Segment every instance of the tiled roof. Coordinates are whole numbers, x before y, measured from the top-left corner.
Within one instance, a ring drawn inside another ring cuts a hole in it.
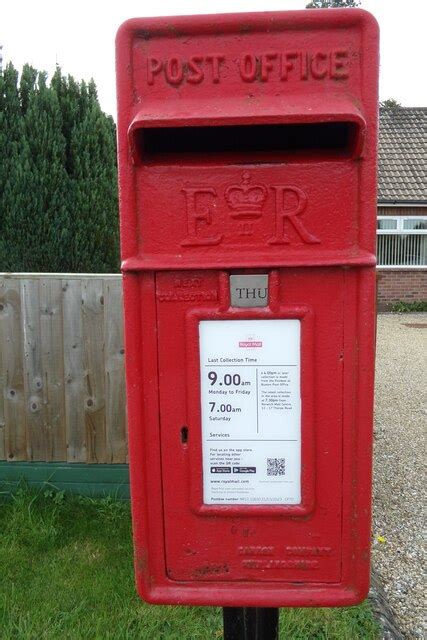
[[[427,202],[427,108],[401,108],[380,108],[379,138],[379,173],[378,202]]]

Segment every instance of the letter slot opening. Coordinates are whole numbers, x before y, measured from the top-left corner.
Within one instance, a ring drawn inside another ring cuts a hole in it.
[[[189,161],[206,162],[221,157],[222,161],[228,162],[240,159],[248,161],[271,162],[280,161],[284,158],[313,157],[328,159],[355,156],[360,147],[361,129],[358,123],[346,121],[294,124],[268,124],[246,125],[160,127],[141,127],[133,131],[133,144],[136,162],[150,162],[173,163]]]

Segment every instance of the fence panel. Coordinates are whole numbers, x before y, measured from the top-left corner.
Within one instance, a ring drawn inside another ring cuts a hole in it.
[[[45,459],[47,448],[47,400],[43,383],[41,356],[42,351],[40,327],[40,312],[39,281],[35,279],[23,279],[20,283],[21,311],[23,349],[24,397],[26,420],[27,461],[40,461]]]
[[[4,288],[3,283],[0,282],[0,460],[4,460],[6,457],[5,432],[5,402],[4,395],[5,381],[3,372],[4,368],[3,365],[4,353],[2,345],[3,345],[4,318],[5,311]]]
[[[105,368],[104,313],[104,282],[100,280],[86,280],[82,285],[83,352],[84,363],[85,423],[85,432],[87,444],[87,461],[97,463],[106,462],[106,437],[104,372]]]
[[[23,335],[20,288],[20,281],[12,280],[1,287],[1,294],[0,303],[2,310],[0,317],[1,329],[2,372],[5,427],[4,445],[5,451],[5,458],[10,461],[23,461],[27,459],[26,417],[24,392],[23,347]]]
[[[107,462],[115,463],[127,461],[127,437],[125,399],[124,356],[124,342],[122,312],[122,293],[121,280],[110,280],[105,283],[105,316],[105,380],[107,404],[106,409],[107,455]]]
[[[67,459],[65,413],[64,366],[63,313],[63,292],[61,279],[55,278],[42,278],[40,282],[40,330],[42,350],[42,363],[43,381],[47,402],[46,407],[47,437],[46,461],[63,461]]]
[[[127,461],[127,452],[121,283],[121,275],[15,274],[0,274],[0,460],[19,461],[59,461],[95,463],[123,463]]]

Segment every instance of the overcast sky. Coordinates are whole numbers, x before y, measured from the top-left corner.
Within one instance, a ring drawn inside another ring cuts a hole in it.
[[[303,9],[309,0],[156,0],[151,3],[146,1],[124,0],[110,4],[96,0],[38,0],[4,0],[0,16],[0,42],[3,46],[3,64],[11,61],[19,70],[26,61],[40,70],[47,70],[51,75],[57,62],[65,74],[72,74],[77,80],[94,78],[97,85],[101,104],[105,111],[115,116],[114,39],[118,26],[128,18],[143,16],[234,12]],[[405,106],[427,106],[426,37],[427,0],[362,0],[362,7],[375,15],[380,25],[381,39],[380,99],[395,98]]]

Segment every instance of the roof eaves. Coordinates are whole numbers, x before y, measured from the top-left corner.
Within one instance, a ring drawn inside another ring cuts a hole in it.
[[[378,199],[377,204],[380,205],[393,205],[397,206],[402,205],[406,205],[423,207],[427,206],[427,200],[407,200],[393,199],[395,200],[389,199]]]

